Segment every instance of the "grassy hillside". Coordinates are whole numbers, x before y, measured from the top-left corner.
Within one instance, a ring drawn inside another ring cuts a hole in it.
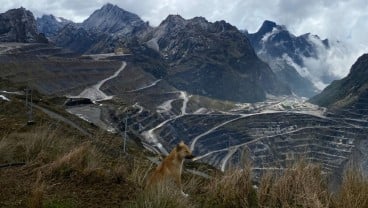
[[[368,207],[368,180],[356,171],[348,171],[345,175],[342,185],[339,191],[332,193],[327,188],[328,178],[321,173],[320,167],[301,161],[283,172],[283,174],[265,173],[256,188],[252,179],[251,164],[246,163],[244,170],[234,169],[221,173],[206,165],[193,163],[185,164],[187,168],[196,169],[211,175],[210,179],[205,178],[185,172],[183,176],[184,191],[190,195],[186,199],[171,185],[149,189],[145,189],[145,180],[151,169],[155,167],[147,158],[150,154],[133,143],[128,142],[128,154],[122,154],[122,140],[119,136],[103,132],[85,122],[64,114],[70,119],[75,119],[80,126],[88,130],[94,136],[88,137],[62,122],[54,120],[40,111],[35,110],[35,117],[36,123],[32,125],[26,125],[25,108],[20,96],[9,96],[10,102],[0,100],[0,207],[124,207],[354,207]],[[62,114],[62,107],[58,106],[59,98],[49,98],[38,95],[39,104]]]

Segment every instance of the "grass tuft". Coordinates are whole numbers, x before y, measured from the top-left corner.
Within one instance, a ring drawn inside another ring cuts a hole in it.
[[[94,178],[103,178],[107,175],[103,167],[102,155],[89,143],[84,143],[63,155],[62,155],[49,165],[48,165],[46,170],[47,174],[53,177],[72,178],[75,176],[81,176],[85,179],[90,180]]]
[[[65,139],[60,136],[60,130],[51,126],[43,125],[33,129],[29,132],[15,132],[8,135],[0,139],[0,163],[22,162],[31,163],[39,163],[44,164],[54,160],[58,155],[65,151],[66,148],[71,145],[67,143],[72,143],[73,138]]]
[[[174,184],[168,184],[157,185],[145,190],[138,194],[135,200],[125,205],[124,207],[137,208],[174,208],[172,207],[179,208],[188,208],[195,207],[191,203],[189,198],[183,196]]]
[[[334,203],[335,207],[343,208],[358,207],[368,207],[368,178],[362,174],[362,173],[359,169],[355,169],[351,168],[345,173],[342,184],[338,193],[334,197]]]
[[[329,207],[330,201],[330,197],[327,188],[327,183],[325,177],[322,173],[320,166],[309,164],[304,161],[300,161],[290,168],[287,168],[281,175],[277,174],[265,173],[262,178],[257,192],[259,207],[311,207],[315,208],[322,207]]]
[[[39,208],[43,207],[43,198],[46,186],[42,178],[41,172],[38,172],[37,180],[36,181],[32,189],[31,194],[29,201],[29,207],[32,208]]]
[[[207,207],[254,207],[257,200],[255,191],[252,185],[251,169],[247,167],[243,169],[237,169],[226,171],[223,176],[217,176],[212,179],[207,188],[207,195],[205,203],[206,208]]]

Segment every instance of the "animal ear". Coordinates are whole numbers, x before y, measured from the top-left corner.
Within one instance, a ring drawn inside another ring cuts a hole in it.
[[[184,143],[181,139],[181,141],[176,147],[177,150],[180,151],[184,144]]]

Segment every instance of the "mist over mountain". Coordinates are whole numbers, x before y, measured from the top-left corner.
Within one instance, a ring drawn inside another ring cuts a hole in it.
[[[274,22],[266,20],[256,33],[251,34],[245,33],[249,38],[259,57],[270,65],[273,70],[278,76],[282,80],[289,83],[294,93],[300,96],[309,97],[315,95],[327,85],[336,79],[340,78],[341,75],[334,73],[337,64],[332,63],[338,57],[347,56],[336,51],[345,51],[339,43],[334,41],[332,42],[326,39],[322,40],[317,36],[309,33],[298,36],[296,36],[289,32],[285,26],[278,25]]]
[[[366,102],[368,99],[368,54],[363,54],[352,66],[348,75],[342,79],[334,81],[319,94],[312,98],[310,101],[319,105],[327,107],[340,108],[354,108],[359,111],[364,110],[367,103]],[[367,112],[362,113],[366,114]]]

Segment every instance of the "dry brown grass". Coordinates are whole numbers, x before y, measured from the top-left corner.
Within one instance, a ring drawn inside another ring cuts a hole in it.
[[[206,207],[254,207],[256,203],[255,191],[252,186],[252,182],[251,171],[249,167],[242,169],[237,169],[226,171],[224,175],[220,176],[216,176],[212,179],[207,188],[206,199],[204,205]]]
[[[362,172],[357,169],[352,169],[352,168],[345,172],[342,184],[338,193],[334,197],[334,207],[343,208],[364,208],[368,207],[368,178],[362,174]]]
[[[46,163],[52,161],[60,154],[66,151],[66,149],[73,145],[74,141],[73,142],[74,138],[64,138],[59,135],[62,135],[61,130],[56,127],[49,125],[42,125],[36,127],[29,132],[15,132],[8,135],[0,139],[0,163],[23,162],[29,163],[36,162]]]
[[[319,208],[323,207],[340,208],[368,208],[368,179],[362,175],[358,169],[351,169],[346,172],[341,187],[337,193],[333,195],[328,191],[326,176],[322,174],[320,166],[310,164],[305,161],[300,161],[281,172],[266,172],[262,177],[257,190],[254,190],[250,165],[246,165],[243,169],[236,168],[227,171],[223,174],[216,174],[209,180],[187,174],[183,174],[184,191],[189,194],[188,198],[183,197],[176,187],[168,184],[148,190],[144,189],[147,177],[151,169],[156,166],[146,159],[144,154],[139,149],[137,154],[116,156],[109,153],[111,149],[116,149],[120,147],[118,142],[101,134],[91,142],[82,142],[79,138],[64,134],[60,127],[48,125],[33,126],[28,131],[11,133],[0,139],[0,163],[17,162],[23,161],[27,163],[26,174],[42,172],[42,175],[38,174],[36,182],[30,181],[30,190],[27,194],[25,202],[31,207],[42,207],[44,201],[48,200],[50,188],[53,184],[66,181],[73,183],[88,185],[93,184],[121,184],[126,184],[133,187],[126,198],[127,202],[123,203],[123,207],[258,207],[300,207]]]
[[[123,205],[125,207],[138,208],[174,208],[172,207],[179,208],[189,208],[194,207],[193,202],[188,198],[183,196],[175,185],[171,183],[161,184],[162,185],[153,186],[145,190],[138,194],[135,200],[131,202]]]
[[[179,208],[188,208],[193,207],[189,199],[184,197],[176,185],[170,182],[166,183],[159,184],[155,186],[146,187],[146,181],[148,176],[156,165],[152,163],[146,159],[131,158],[131,162],[129,166],[128,177],[127,179],[136,185],[137,191],[136,195],[134,196],[134,200],[124,203],[123,207],[129,207],[136,208],[140,207],[145,208],[170,208],[174,207]]]
[[[316,165],[306,163],[304,160],[296,163],[293,167],[287,169],[280,175],[268,173],[264,174],[261,180],[258,190],[258,199],[259,207],[305,207],[316,208],[329,207],[330,203],[330,196],[328,192],[326,178],[322,173],[320,167]]]
[[[132,158],[132,161],[129,168],[128,180],[129,180],[136,184],[139,189],[142,190],[144,189],[146,185],[146,181],[148,176],[152,170],[152,168],[157,166],[146,159],[144,159]]]
[[[104,178],[108,177],[107,171],[104,167],[103,158],[104,157],[101,153],[96,150],[96,148],[89,143],[83,143],[70,151],[62,155],[53,162],[43,167],[45,174],[50,177],[54,177],[71,178],[76,177],[77,179],[92,180],[99,178]]]
[[[31,208],[39,208],[43,207],[43,198],[45,190],[46,185],[42,179],[42,176],[40,172],[38,172],[37,180],[36,181],[31,191],[31,195],[29,199],[29,204],[27,205]]]

